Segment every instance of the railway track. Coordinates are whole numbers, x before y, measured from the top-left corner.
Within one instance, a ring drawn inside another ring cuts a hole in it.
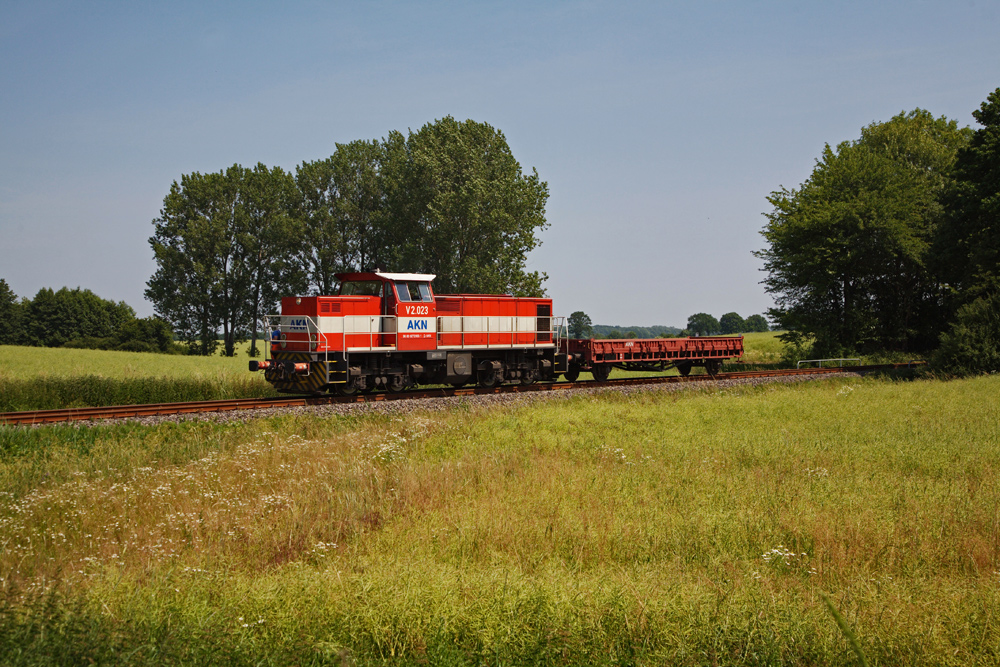
[[[728,372],[715,375],[665,376],[610,379],[602,382],[596,381],[541,383],[526,385],[502,385],[490,388],[477,387],[421,389],[396,393],[380,393],[345,397],[333,395],[221,400],[137,405],[76,408],[8,412],[0,413],[0,425],[28,425],[199,413],[330,404],[344,404],[446,397],[484,395],[504,393],[557,391],[575,389],[670,383],[708,382],[734,379],[826,374],[848,371],[868,372],[909,366],[913,364],[891,364],[890,365]]]

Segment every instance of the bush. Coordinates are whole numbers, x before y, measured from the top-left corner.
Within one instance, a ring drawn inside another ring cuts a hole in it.
[[[169,326],[164,320],[154,317],[148,317],[140,319],[133,319],[123,324],[118,331],[118,345],[116,349],[130,351],[169,352],[173,345],[172,332]]]
[[[968,375],[1000,371],[1000,294],[995,294],[989,297],[980,298],[961,308],[950,330],[941,336],[941,346],[932,358],[932,367],[937,371],[953,375]]]
[[[110,350],[115,348],[116,340],[109,337],[80,337],[68,341],[61,346],[65,348],[80,349]]]
[[[132,319],[121,326],[116,335],[107,337],[88,336],[78,337],[64,343],[61,347],[79,349],[110,350],[175,354],[184,354],[188,351],[186,347],[175,344],[172,339],[172,333],[167,323],[155,317]]]

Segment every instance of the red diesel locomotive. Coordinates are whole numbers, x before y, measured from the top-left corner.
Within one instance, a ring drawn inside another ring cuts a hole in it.
[[[435,295],[431,286],[434,275],[376,272],[337,274],[341,283],[340,296],[283,297],[280,315],[268,316],[271,338],[270,359],[250,362],[250,371],[264,370],[266,380],[283,393],[319,393],[332,390],[345,395],[381,389],[396,392],[417,384],[449,384],[460,386],[474,382],[485,388],[504,382],[554,381],[561,374],[572,381],[583,371],[591,371],[596,379],[604,380],[613,366],[636,370],[657,370],[675,366],[684,374],[700,364],[713,374],[721,368],[721,360],[742,355],[742,337],[725,337],[637,340],[567,340],[563,318],[552,316],[552,299],[488,295]]]

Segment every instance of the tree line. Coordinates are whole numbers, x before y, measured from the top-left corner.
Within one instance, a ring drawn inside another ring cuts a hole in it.
[[[710,335],[728,335],[769,331],[770,327],[765,317],[759,314],[755,314],[744,318],[735,312],[730,312],[723,315],[718,319],[708,313],[698,313],[689,317],[683,335],[705,336]]]
[[[102,299],[88,289],[62,287],[57,292],[50,288],[41,288],[33,299],[18,298],[4,279],[0,279],[0,322],[4,323],[0,331],[0,344],[54,347],[68,347],[149,352],[175,352],[172,333],[167,323],[155,317],[137,318],[134,310],[126,303]]]
[[[974,130],[920,109],[863,127],[860,138],[825,148],[808,179],[796,188],[773,191],[767,200],[773,205],[762,233],[768,245],[754,254],[764,260],[765,287],[777,304],[769,313],[791,343],[810,346],[813,356],[833,356],[886,351],[935,353],[940,366],[957,372],[1000,369],[1000,87],[972,114],[981,127]]]
[[[767,320],[761,315],[751,315],[745,319],[735,312],[726,313],[719,320],[706,313],[699,313],[689,316],[686,329],[662,326],[646,327],[615,327],[603,325],[593,325],[590,317],[584,311],[575,311],[567,319],[568,337],[580,339],[595,338],[617,339],[622,338],[660,338],[717,335],[726,335],[770,331]]]
[[[258,324],[263,315],[275,312],[281,295],[335,293],[336,273],[373,269],[436,274],[437,292],[505,293],[541,297],[546,274],[526,269],[526,254],[540,243],[535,233],[546,228],[545,209],[549,190],[535,170],[524,174],[501,132],[485,123],[445,117],[406,135],[395,131],[380,140],[360,140],[337,145],[329,158],[300,164],[293,173],[260,164],[251,169],[237,165],[216,173],[185,174],[169,188],[150,241],[157,267],[144,293],[157,312],[196,353],[211,354],[217,345],[216,332],[221,331],[224,354],[232,355],[237,341],[251,339],[251,354],[256,354]]]

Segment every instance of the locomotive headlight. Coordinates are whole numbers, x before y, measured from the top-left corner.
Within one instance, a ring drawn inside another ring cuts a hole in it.
[[[317,341],[318,339],[317,335],[318,334],[314,333],[310,335],[310,340],[313,341]]]
[[[296,305],[301,305],[301,298],[299,297],[297,297],[295,301]]]
[[[280,337],[280,347],[285,348],[287,344],[287,337],[285,333],[282,333]]]

